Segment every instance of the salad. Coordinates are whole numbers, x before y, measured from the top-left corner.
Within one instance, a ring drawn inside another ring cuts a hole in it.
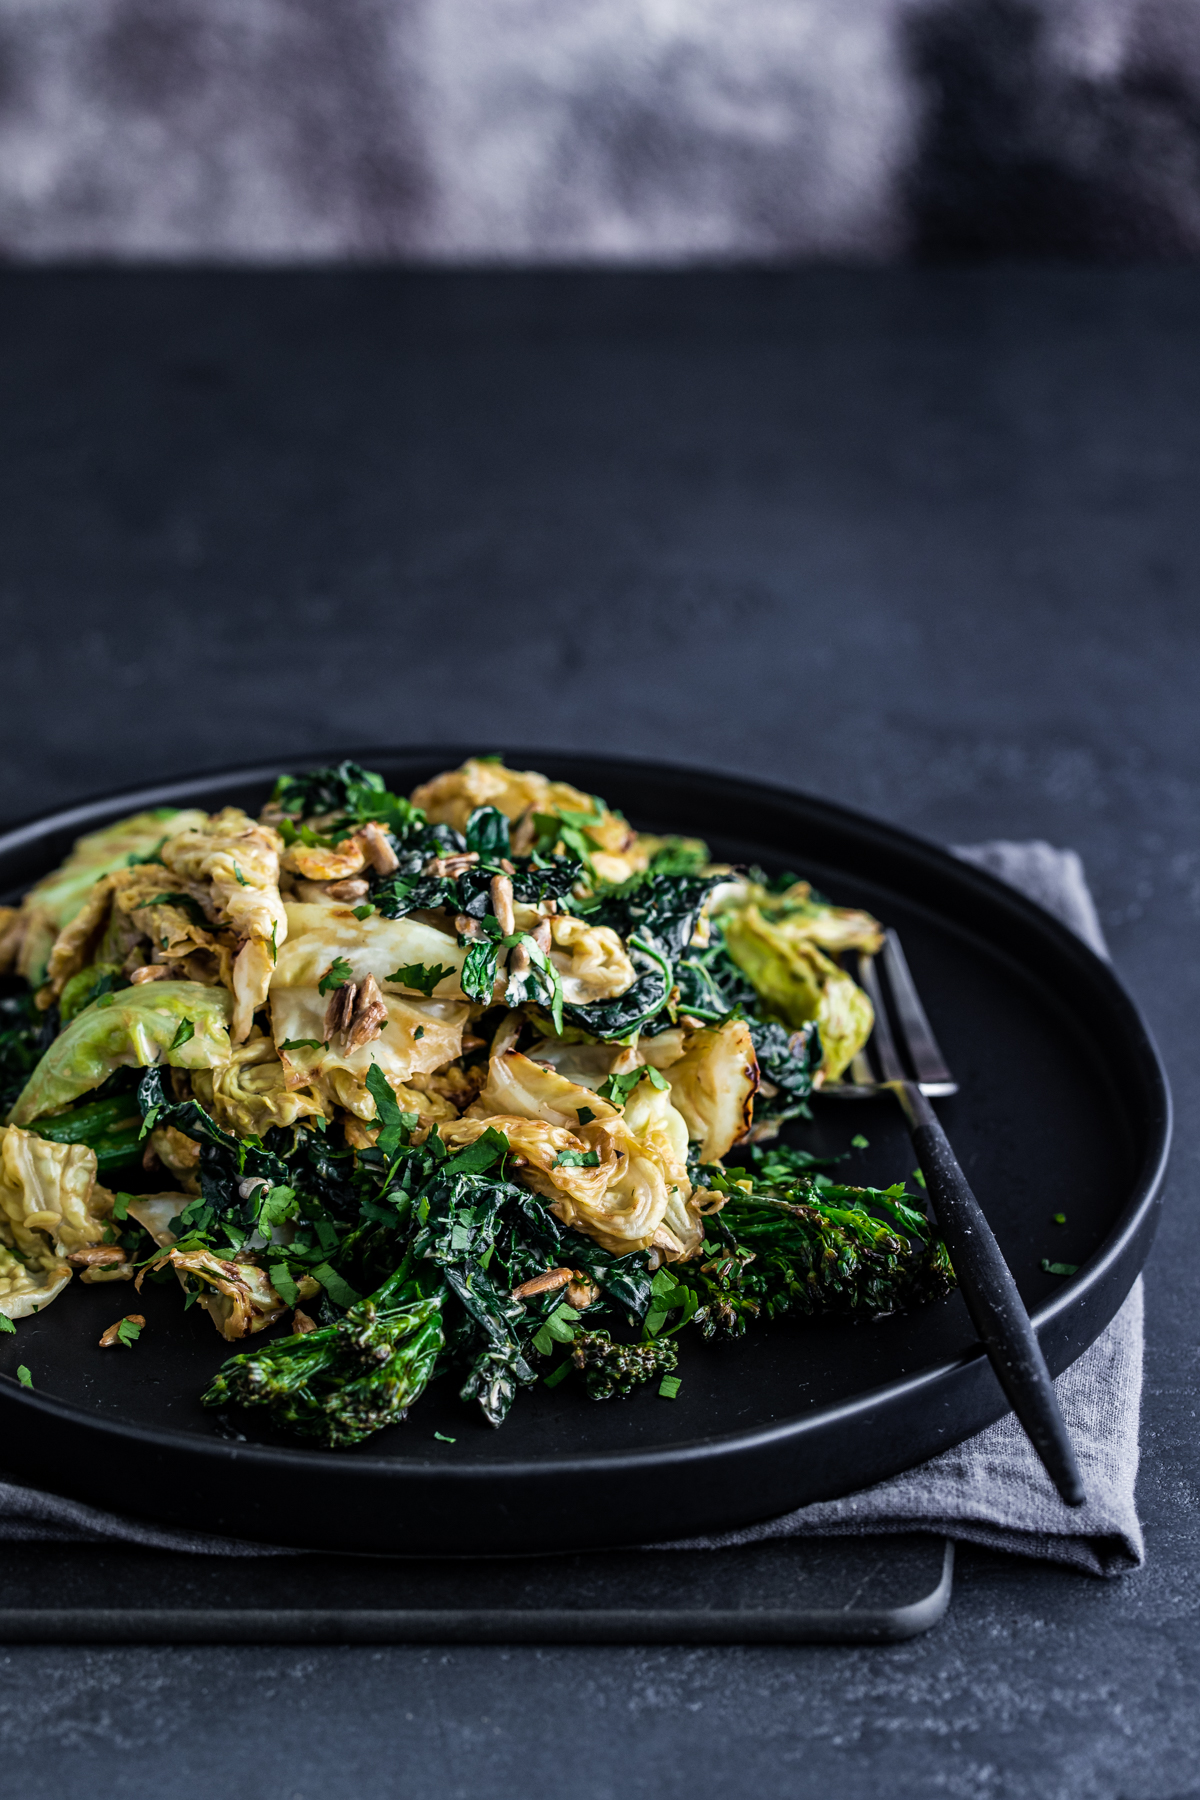
[[[14,1331],[73,1282],[112,1284],[128,1305],[146,1281],[172,1284],[236,1348],[201,1397],[204,1406],[250,1408],[290,1434],[338,1449],[401,1421],[432,1379],[452,1372],[464,1402],[497,1427],[523,1385],[571,1381],[597,1401],[652,1383],[664,1398],[676,1395],[679,1333],[730,1338],[787,1313],[885,1313],[939,1299],[954,1285],[945,1249],[902,1184],[883,1190],[840,1184],[818,1157],[779,1140],[783,1124],[808,1118],[813,1089],[837,1081],[872,1032],[871,1002],[838,962],[841,952],[875,953],[883,938],[872,916],[829,903],[801,879],[716,864],[700,840],[640,834],[596,796],[481,755],[401,796],[354,762],[281,778],[258,819],[237,808],[142,812],[80,839],[67,861],[0,916],[0,1330]],[[103,1334],[104,1348],[134,1348],[145,1320],[133,1307]]]

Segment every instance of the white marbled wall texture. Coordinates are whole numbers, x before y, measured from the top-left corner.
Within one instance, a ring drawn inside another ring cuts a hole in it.
[[[1190,257],[1200,249],[1200,0],[0,0],[0,253],[15,261],[94,257],[260,261],[397,258],[435,262],[684,262],[808,257],[871,259],[1056,255],[1080,258]]]

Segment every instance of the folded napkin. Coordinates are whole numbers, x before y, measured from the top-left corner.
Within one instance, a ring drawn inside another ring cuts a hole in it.
[[[1143,1306],[1140,1278],[1107,1330],[1056,1382],[1060,1403],[1078,1455],[1089,1499],[1078,1511],[1064,1506],[1013,1415],[914,1470],[842,1499],[818,1503],[741,1531],[693,1540],[673,1547],[714,1549],[784,1536],[824,1536],[930,1532],[1061,1563],[1106,1577],[1140,1566],[1145,1550],[1134,1501],[1142,1376]],[[193,1553],[258,1555],[290,1552],[131,1520],[0,1479],[0,1541],[120,1541]],[[1060,917],[1101,955],[1108,952],[1078,854],[1041,843],[995,843],[958,849],[955,854],[991,871]]]

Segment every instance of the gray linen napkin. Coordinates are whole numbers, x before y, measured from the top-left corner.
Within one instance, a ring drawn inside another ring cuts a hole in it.
[[[790,1535],[857,1535],[927,1531],[1076,1567],[1097,1575],[1114,1576],[1140,1565],[1145,1550],[1134,1501],[1142,1375],[1143,1309],[1140,1279],[1108,1328],[1055,1385],[1079,1457],[1089,1497],[1086,1507],[1074,1512],[1062,1503],[1012,1415],[916,1469],[840,1500],[818,1503],[742,1531],[689,1541],[674,1548],[716,1548]],[[193,1553],[249,1556],[290,1552],[128,1519],[0,1479],[0,1541],[120,1541]],[[1108,954],[1079,856],[1045,843],[996,843],[958,849],[956,854],[991,871],[1059,916],[1100,954]]]

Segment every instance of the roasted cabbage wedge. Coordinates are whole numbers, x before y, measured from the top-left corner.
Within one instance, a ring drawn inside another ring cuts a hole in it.
[[[802,1130],[814,1088],[839,1077],[872,1028],[869,1003],[836,959],[878,950],[882,931],[870,915],[823,901],[804,881],[714,864],[698,839],[640,834],[599,797],[482,755],[402,796],[355,762],[283,776],[256,819],[240,809],[138,815],[80,841],[67,862],[0,917],[0,1184],[0,1329],[48,1305],[70,1281],[164,1281],[239,1349],[202,1396],[206,1406],[261,1408],[273,1424],[333,1449],[400,1422],[436,1373],[454,1371],[464,1406],[496,1427],[523,1387],[573,1378],[592,1399],[677,1389],[684,1327],[715,1338],[787,1309],[877,1312],[935,1300],[953,1280],[943,1251],[900,1189],[836,1188],[805,1150],[766,1144],[783,1129]]]

